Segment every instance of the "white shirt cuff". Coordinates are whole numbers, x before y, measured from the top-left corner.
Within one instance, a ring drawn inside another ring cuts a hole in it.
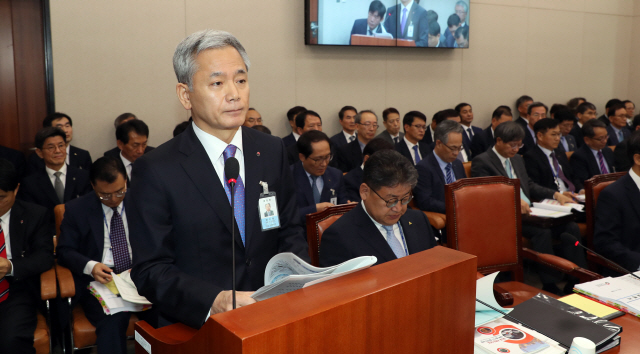
[[[4,275],[7,276],[12,276],[14,275],[14,271],[13,262],[12,264],[11,260],[8,260],[11,265],[11,272]]]
[[[206,318],[205,319],[203,323],[207,321],[211,315],[211,308],[208,313]]]
[[[93,261],[89,261],[84,268],[83,271],[84,274],[89,275],[93,277],[92,272],[92,271],[96,264],[100,263],[99,262]]]

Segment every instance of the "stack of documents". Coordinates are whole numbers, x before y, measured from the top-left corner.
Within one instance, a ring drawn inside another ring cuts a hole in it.
[[[107,284],[103,284],[97,281],[91,282],[88,287],[90,291],[99,301],[104,310],[105,314],[109,315],[121,312],[137,312],[149,309],[151,304],[147,299],[139,295],[135,286],[130,277],[130,271],[125,271],[119,275],[111,273],[113,280]]]
[[[324,268],[314,267],[292,253],[288,252],[278,254],[271,258],[266,267],[265,272],[265,285],[256,291],[251,297],[257,301],[263,300],[335,278],[360,270],[367,268],[376,263],[378,259],[374,256],[368,256],[358,257],[334,266]]]
[[[581,284],[577,284],[574,289],[575,290],[605,304],[615,307],[627,313],[640,317],[640,280],[628,274],[623,276],[613,278],[609,277]],[[640,276],[640,271],[633,274]]]
[[[536,216],[549,217],[553,218],[557,218],[571,214],[573,209],[581,212],[584,211],[584,205],[575,203],[565,203],[565,205],[561,205],[558,201],[550,199],[546,199],[541,202],[534,202],[531,211],[531,215]]]

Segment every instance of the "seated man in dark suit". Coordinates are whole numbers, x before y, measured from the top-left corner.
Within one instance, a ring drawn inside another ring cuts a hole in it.
[[[378,127],[378,119],[376,114],[370,110],[363,110],[356,115],[355,119],[357,130],[357,139],[337,149],[334,157],[330,166],[337,168],[343,172],[347,172],[361,165],[363,161],[363,154],[362,152],[367,143],[374,138]]]
[[[283,142],[287,148],[295,144],[300,135],[296,131],[297,129],[295,119],[297,115],[301,112],[306,111],[306,108],[302,106],[295,106],[287,111],[287,118],[293,132],[282,138]]]
[[[597,118],[596,107],[591,103],[586,101],[576,107],[576,116],[578,120],[571,130],[570,134],[574,137],[576,142],[577,148],[580,148],[584,143],[584,137],[582,133],[582,128],[585,123],[590,120]]]
[[[66,150],[67,155],[66,160],[66,164],[81,169],[89,170],[92,161],[89,152],[71,145],[71,142],[73,138],[73,124],[71,119],[67,114],[57,112],[47,116],[43,121],[43,127],[56,127],[64,131],[66,135],[66,141],[67,145]],[[28,174],[41,170],[44,166],[44,161],[36,154],[30,154],[29,159]]]
[[[432,150],[431,146],[421,141],[425,134],[426,126],[426,116],[422,113],[418,111],[411,111],[406,113],[403,119],[403,127],[405,134],[404,138],[400,142],[395,145],[395,149],[415,165],[427,156]]]
[[[455,34],[455,38],[456,44],[458,48],[468,48],[469,46],[469,27],[467,26],[463,26],[465,27],[460,27],[456,30]]]
[[[617,263],[629,271],[634,272],[640,269],[640,228],[640,134],[637,130],[629,139],[628,148],[629,159],[633,161],[633,165],[627,174],[608,186],[600,193],[596,207],[595,220],[594,247],[597,252]]]
[[[447,20],[447,24],[448,28],[444,31],[444,35],[443,46],[444,47],[452,48],[457,46],[455,39],[455,34],[461,23],[460,21],[460,17],[455,14],[451,14]]]
[[[609,108],[610,108],[615,104],[622,104],[622,101],[616,98],[615,98],[608,100],[605,106],[605,111],[602,116],[601,116],[597,118],[607,126],[611,125],[610,124],[610,120],[608,116],[609,112]]]
[[[416,199],[416,204],[421,210],[442,213],[446,213],[445,204],[444,185],[455,182],[456,180],[467,177],[463,165],[457,158],[462,148],[462,137],[464,131],[461,125],[452,121],[444,121],[436,128],[435,133],[436,145],[432,153],[415,166],[419,174],[418,183],[413,191]]]
[[[338,133],[330,138],[332,147],[334,149],[353,141],[356,139],[356,131],[355,116],[357,113],[357,108],[350,106],[343,106],[338,114],[341,127],[342,125],[342,130]],[[333,149],[331,153],[336,153]]]
[[[614,158],[613,153],[610,148],[606,145],[608,137],[606,126],[600,119],[593,119],[585,123],[582,128],[585,143],[582,147],[575,151],[571,157],[570,162],[574,177],[574,184],[577,190],[583,189],[585,181],[595,175],[612,173],[615,172],[614,167]]]
[[[624,100],[623,103],[624,104],[626,109],[627,126],[631,131],[633,123],[633,118],[635,114],[635,104],[630,100]]]
[[[378,136],[370,141],[365,147],[363,151],[363,164],[353,169],[343,176],[343,180],[348,201],[360,203],[361,199],[359,191],[362,180],[364,166],[369,157],[374,153],[381,150],[394,150],[394,144]]]
[[[37,323],[36,312],[40,302],[40,274],[50,269],[54,265],[52,234],[54,228],[46,209],[38,205],[16,200],[19,184],[17,171],[9,161],[0,158],[0,348],[3,353],[34,353],[34,333]]]
[[[324,210],[329,207],[346,203],[347,199],[342,180],[342,172],[328,165],[332,157],[329,138],[322,131],[312,130],[301,135],[297,142],[300,160],[291,166],[292,174],[297,196],[297,203],[300,216],[300,223],[306,226],[306,215]]]
[[[557,121],[559,125],[561,135],[560,140],[558,147],[558,153],[565,153],[569,151],[574,151],[577,149],[577,145],[574,136],[570,134],[575,124],[575,119],[573,114],[569,109],[556,112],[553,119]],[[535,124],[534,126],[534,133],[535,131]]]
[[[617,145],[614,151],[614,162],[615,170],[619,172],[628,171],[633,165],[633,161],[629,158],[628,151],[628,138],[622,142]],[[634,117],[632,125],[630,129],[635,133],[640,130],[640,114]]]
[[[445,119],[441,117],[441,115],[443,111],[442,110],[437,112],[433,115],[431,124],[426,127],[426,130],[421,140],[420,141],[428,146],[432,145],[434,141],[433,137],[436,126],[442,121]]]
[[[18,175],[19,182],[25,175],[26,165],[26,161],[23,153],[17,150],[7,147],[0,145],[0,158],[5,159],[12,163],[14,166]]]
[[[400,39],[413,40],[417,47],[428,47],[428,28],[427,11],[414,0],[400,0],[398,4],[389,8],[387,12],[388,16],[385,20],[384,25],[387,32],[395,38]]]
[[[395,144],[404,138],[404,133],[400,131],[401,126],[401,122],[400,115],[398,110],[392,107],[383,110],[383,124],[385,128],[383,132],[375,137],[384,139],[393,144]]]
[[[305,133],[313,130],[322,131],[322,120],[318,113],[314,111],[306,110],[298,114],[295,119],[296,123],[296,129],[297,133],[300,136]],[[292,165],[299,161],[299,152],[297,144],[293,144],[287,148],[287,152],[289,164]]]
[[[64,218],[60,227],[61,233],[57,251],[60,264],[70,269],[73,275],[76,290],[76,294],[72,301],[74,305],[79,303],[92,325],[96,327],[98,353],[117,353],[126,354],[126,332],[131,314],[130,312],[122,312],[110,315],[105,314],[98,299],[91,294],[87,287],[94,280],[104,284],[112,281],[112,272],[119,274],[130,270],[132,253],[130,242],[131,230],[129,226],[137,214],[130,212],[134,209],[129,197],[125,197],[127,192],[125,167],[118,157],[102,157],[95,161],[90,171],[91,183],[95,192],[74,200],[66,204]],[[146,311],[140,315],[149,315]]]
[[[607,143],[608,146],[613,146],[617,145],[629,136],[631,133],[627,126],[626,115],[626,110],[625,106],[621,103],[617,103],[608,108],[608,116],[610,123],[607,127],[607,132],[609,136]]]
[[[428,47],[444,47],[444,42],[440,40],[441,38],[441,28],[439,24],[438,25],[437,20],[435,21],[430,21],[429,23],[428,42]]]
[[[373,0],[370,4],[367,18],[359,19],[355,20],[352,29],[351,34],[372,36],[376,33],[387,33],[382,22],[384,19],[386,11],[385,5],[380,0]],[[351,38],[349,43],[351,44]]]
[[[104,156],[112,156],[121,159],[127,171],[127,181],[131,180],[133,165],[136,160],[144,154],[154,149],[155,148],[147,146],[147,144],[149,133],[149,128],[142,120],[134,119],[121,124],[116,129],[116,135],[118,150],[117,154],[115,154],[111,151],[106,152]]]
[[[53,210],[56,205],[65,203],[91,191],[88,170],[82,170],[66,164],[66,149],[67,145],[65,141],[66,135],[60,128],[48,127],[42,129],[37,133],[35,138],[36,154],[44,160],[46,166],[23,179],[18,196],[22,200],[43,206],[49,210],[52,224],[55,222]]]
[[[539,120],[547,117],[548,107],[540,102],[534,102],[530,104],[527,110],[527,117],[528,125],[524,128],[525,134],[523,141],[523,146],[518,152],[521,156],[525,154],[528,150],[536,146],[536,142],[535,133],[533,128],[536,122]]]
[[[472,159],[493,147],[495,141],[494,136],[495,129],[502,123],[512,121],[512,114],[510,109],[505,106],[500,106],[494,110],[492,114],[491,125],[484,130],[475,134],[471,142]]]
[[[324,232],[320,246],[320,267],[331,266],[359,256],[376,256],[379,264],[432,248],[437,245],[428,220],[422,211],[408,209],[407,205],[412,199],[412,188],[416,185],[418,176],[412,164],[395,151],[382,150],[372,155],[365,166],[360,192],[362,201],[352,210],[342,216]]]
[[[471,149],[471,142],[475,134],[481,133],[482,129],[478,127],[471,125],[473,121],[474,117],[472,107],[469,103],[460,103],[454,108],[460,115],[460,123],[464,131],[462,135],[463,143],[463,147],[465,152],[467,156],[467,161],[471,161],[473,155]]]
[[[137,119],[137,115],[136,117],[134,113],[126,112],[121,114],[114,120],[114,127],[116,130],[118,126],[122,124],[131,120]],[[104,153],[104,157],[105,156],[109,155],[116,156],[120,153],[120,150],[117,146],[112,149]]]
[[[512,122],[504,122],[497,127],[495,133],[495,143],[494,147],[479,155],[472,160],[471,177],[500,176],[519,179],[521,184],[521,214],[529,214],[531,201],[537,201],[552,198],[563,204],[574,200],[555,190],[544,187],[536,183],[528,176],[523,159],[517,152],[521,147],[524,136],[524,131],[518,123]],[[583,251],[574,246],[574,238],[580,240],[580,232],[577,224],[571,222],[566,224],[557,226],[547,229],[523,223],[522,228],[522,235],[531,240],[532,249],[541,253],[554,254],[553,240],[560,240],[564,258],[586,268],[586,259]],[[560,295],[560,290],[555,283],[560,280],[556,273],[542,266],[538,271],[544,290]],[[576,280],[571,278],[564,290],[570,292]]]
[[[521,95],[516,101],[515,106],[519,113],[519,117],[513,121],[519,124],[525,129],[528,124],[528,107],[534,102],[532,97],[527,95]]]

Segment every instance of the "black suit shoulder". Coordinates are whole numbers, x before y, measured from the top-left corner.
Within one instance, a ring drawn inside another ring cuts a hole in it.
[[[359,166],[350,171],[345,175],[343,177],[347,198],[348,200],[352,201],[360,202],[361,198],[359,192],[360,187],[362,183],[363,173],[363,169]]]
[[[26,161],[24,155],[20,151],[16,150],[0,145],[0,158],[6,159],[12,163],[18,174],[19,179],[21,179],[25,176],[26,170]]]

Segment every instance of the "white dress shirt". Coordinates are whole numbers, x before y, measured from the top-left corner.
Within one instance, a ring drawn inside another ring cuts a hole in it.
[[[316,187],[317,187],[320,194],[321,195],[323,190],[324,184],[323,176],[318,176],[318,177],[316,180]],[[305,170],[306,175],[311,187],[313,188],[312,179],[313,176]]]
[[[102,263],[113,269],[114,265],[114,261],[113,256],[110,238],[110,234],[111,220],[113,216],[113,210],[109,207],[101,203],[103,214],[104,246],[101,262],[93,261],[88,261],[82,273],[89,275],[92,275],[92,271],[97,263]],[[129,239],[129,233],[126,210],[122,201],[117,207],[118,212],[121,216],[123,222],[127,243],[128,250],[130,259],[132,259],[132,251]]]
[[[367,211],[365,206],[364,201],[361,201],[361,204],[365,212],[369,217],[381,234],[386,243],[388,243],[387,238],[387,232],[383,225],[374,220]],[[403,249],[406,244],[403,239],[401,234],[400,229],[399,223],[395,223],[393,226],[393,231],[394,235],[400,244],[401,245],[403,245]],[[408,256],[408,249],[404,249],[406,252]]]
[[[119,155],[125,167],[127,174],[129,180],[131,180],[132,174],[132,162],[131,162],[126,158],[123,155],[121,151]]]
[[[414,144],[407,140],[406,136],[406,134],[404,138],[403,138],[409,149],[409,151],[412,157],[412,161],[415,165],[416,160],[415,156],[415,152],[413,148],[415,146],[419,146],[418,144]],[[418,153],[420,157],[421,161],[423,157],[420,152],[420,150],[418,147]]]
[[[346,131],[342,130],[343,135],[344,135],[347,142],[348,143],[352,142],[351,137],[357,138],[355,130],[353,134],[350,134],[346,132]]]
[[[228,144],[218,138],[203,131],[194,122],[192,124],[197,137],[203,146],[206,152],[209,157],[223,187],[227,181],[224,181],[224,160],[223,151],[227,148]],[[239,127],[230,144],[237,147],[236,152],[234,157],[238,160],[240,168],[239,176],[242,178],[243,183],[245,183],[245,170],[243,153],[242,130],[241,132],[242,127]]]
[[[70,146],[72,146],[68,143],[67,142],[66,153],[66,158],[65,163],[68,165],[70,165]]]
[[[66,162],[60,169],[59,171],[56,171],[50,168],[45,166],[45,169],[49,177],[51,182],[55,189],[55,181],[56,179],[55,174],[56,172],[61,172],[60,178],[64,187],[66,187],[66,185],[67,163],[66,165]]]
[[[2,228],[4,234],[5,240],[6,252],[7,258],[11,264],[11,272],[6,274],[5,276],[13,276],[14,272],[13,265],[11,261],[12,257],[9,232],[9,224],[11,212],[11,209],[4,214],[4,215],[0,216],[0,224]]]
[[[629,175],[635,183],[639,190],[640,190],[640,176],[632,169],[630,169],[629,174]]]
[[[296,141],[299,139],[300,135],[295,132],[292,131],[292,133]],[[194,125],[195,127],[195,124]]]

